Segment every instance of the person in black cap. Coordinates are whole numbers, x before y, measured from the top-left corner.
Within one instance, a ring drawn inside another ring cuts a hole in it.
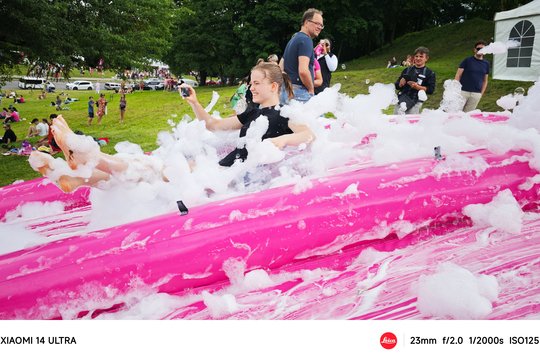
[[[4,124],[3,126],[5,131],[3,136],[0,140],[0,143],[6,144],[8,145],[17,141],[17,137],[13,130],[11,128],[10,124]]]

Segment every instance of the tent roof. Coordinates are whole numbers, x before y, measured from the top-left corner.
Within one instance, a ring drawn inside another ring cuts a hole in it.
[[[517,8],[510,10],[496,13],[494,20],[497,21],[502,20],[522,17],[536,15],[540,15],[540,0],[534,0],[527,4]]]

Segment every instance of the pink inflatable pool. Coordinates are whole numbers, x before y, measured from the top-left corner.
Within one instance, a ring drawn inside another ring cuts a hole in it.
[[[389,239],[384,246],[393,249],[403,245],[400,239],[415,229],[423,228],[432,233],[444,233],[453,226],[446,219],[460,218],[464,205],[490,202],[499,191],[509,189],[523,206],[538,201],[538,186],[519,187],[538,173],[528,166],[529,154],[521,151],[496,156],[486,150],[463,154],[471,158],[482,158],[489,166],[481,173],[446,168],[445,162],[431,158],[408,161],[397,165],[361,168],[344,173],[312,180],[312,187],[302,192],[295,191],[292,185],[191,208],[187,216],[173,213],[81,235],[0,256],[0,319],[42,319],[65,318],[61,309],[69,308],[73,318],[123,307],[121,296],[141,287],[149,287],[162,293],[175,294],[225,283],[227,278],[222,265],[231,259],[242,259],[249,270],[261,268],[270,271],[332,258],[344,250],[383,239]],[[6,187],[0,190],[6,200],[0,209],[2,215],[24,202],[61,200],[66,204],[65,212],[73,212],[88,206],[88,189],[71,194],[63,194],[51,184],[45,185],[38,180]],[[433,227],[429,224],[447,224]]]

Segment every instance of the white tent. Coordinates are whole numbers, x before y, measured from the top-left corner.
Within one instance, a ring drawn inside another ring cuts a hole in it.
[[[512,10],[496,13],[495,18],[495,41],[505,43],[511,40],[516,40],[520,42],[520,46],[515,48],[508,49],[508,53],[494,55],[494,60],[493,79],[535,81],[540,77],[540,35],[537,40],[535,35],[540,34],[540,0],[535,0],[527,4]]]

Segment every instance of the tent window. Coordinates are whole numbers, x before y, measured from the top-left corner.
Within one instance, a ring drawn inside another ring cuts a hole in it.
[[[507,60],[507,67],[530,67],[531,63],[533,47],[534,43],[535,31],[534,25],[530,21],[524,20],[517,23],[510,32],[509,40],[519,41],[520,45],[519,47],[508,49]]]

